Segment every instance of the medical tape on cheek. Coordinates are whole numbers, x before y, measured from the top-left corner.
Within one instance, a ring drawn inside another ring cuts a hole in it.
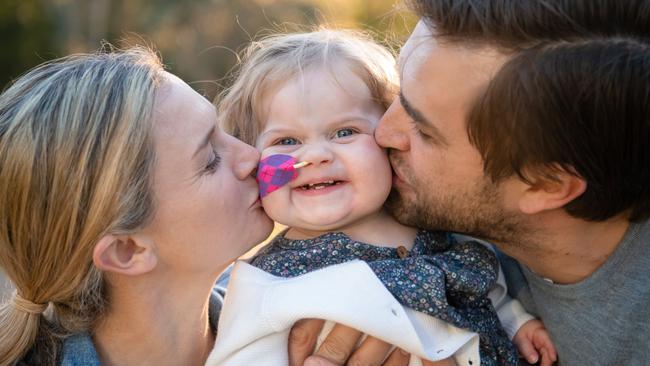
[[[295,179],[298,175],[297,169],[305,166],[309,164],[309,162],[303,162],[297,163],[296,159],[290,155],[280,154],[275,154],[262,159],[259,163],[256,177],[259,186],[260,196],[262,198],[275,191]]]

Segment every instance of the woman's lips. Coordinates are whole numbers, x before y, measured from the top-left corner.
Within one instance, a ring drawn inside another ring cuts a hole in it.
[[[252,203],[250,207],[254,209],[262,206],[260,196],[259,198],[259,194],[257,198],[253,203]]]

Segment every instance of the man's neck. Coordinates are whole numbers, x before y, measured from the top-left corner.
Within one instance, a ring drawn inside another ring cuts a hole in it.
[[[564,213],[555,212],[539,217],[535,217],[535,227],[539,229],[533,237],[525,239],[532,241],[532,245],[521,246],[515,243],[499,245],[505,253],[516,259],[538,275],[559,284],[572,284],[577,283],[587,278],[603,265],[620,244],[629,225],[629,221],[621,215],[606,221],[596,222],[585,221],[571,217]]]
[[[155,279],[125,278],[113,289],[120,288],[111,293],[111,302],[109,311],[102,319],[93,334],[93,340],[103,365],[160,365],[164,364],[187,365],[200,365],[204,364],[214,344],[214,335],[209,325],[208,312],[208,299],[212,286],[211,282],[202,287],[196,282],[188,282],[179,278]],[[193,283],[192,287],[186,284]]]

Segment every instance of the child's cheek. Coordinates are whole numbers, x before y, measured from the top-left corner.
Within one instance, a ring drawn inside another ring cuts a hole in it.
[[[289,197],[291,188],[288,186],[284,186],[261,199],[262,205],[266,213],[272,220],[281,224],[289,226],[291,225],[289,217],[290,205]]]

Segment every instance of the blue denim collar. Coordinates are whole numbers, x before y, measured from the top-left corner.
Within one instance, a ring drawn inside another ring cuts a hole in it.
[[[79,333],[65,339],[63,343],[61,363],[59,364],[62,366],[100,366],[99,358],[96,351],[91,336],[85,332],[83,333]]]
[[[63,343],[60,366],[100,366],[100,360],[94,345],[90,334],[86,332],[82,332],[71,336],[65,339]],[[211,326],[216,332],[218,319],[225,294],[225,289],[217,284],[214,288],[211,295],[209,305],[209,315]]]

